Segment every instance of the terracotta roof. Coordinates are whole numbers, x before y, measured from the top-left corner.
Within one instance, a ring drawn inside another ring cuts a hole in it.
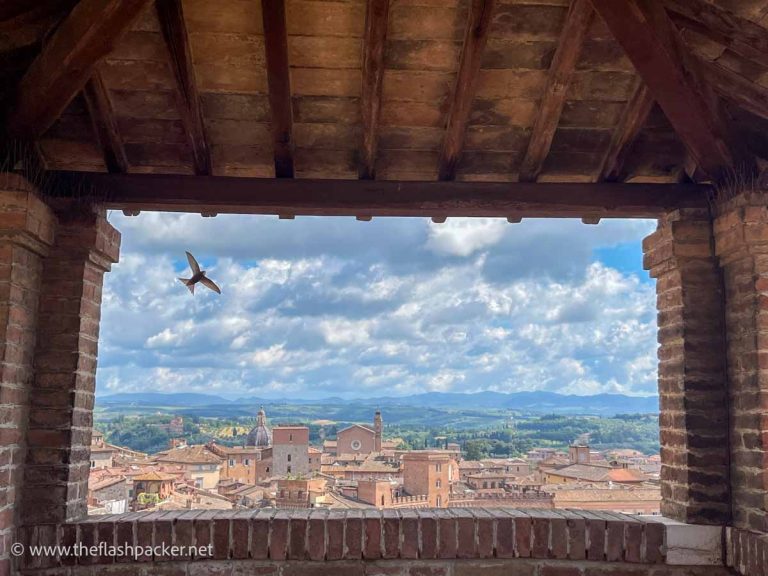
[[[368,427],[358,424],[353,424],[349,426],[348,426],[337,432],[337,436],[342,433],[352,429],[355,428],[359,428],[363,430],[368,433],[375,434],[374,430]]]
[[[639,470],[633,469],[615,468],[583,464],[574,464],[557,470],[547,471],[547,474],[567,478],[596,482],[606,482],[610,481],[619,482],[641,482],[647,479]]]
[[[183,446],[160,452],[155,455],[155,459],[159,461],[188,464],[221,464],[221,459],[213,454],[203,446]]]
[[[635,489],[609,489],[593,488],[581,489],[566,489],[553,491],[555,503],[559,501],[578,502],[592,502],[639,501],[661,501],[660,488],[653,489],[649,488]]]
[[[153,470],[133,477],[133,482],[140,481],[171,481],[176,479],[176,477],[172,475],[166,474],[161,473]]]
[[[123,476],[113,476],[102,478],[94,482],[89,480],[88,487],[88,491],[97,491],[122,482],[125,482],[126,478]]]

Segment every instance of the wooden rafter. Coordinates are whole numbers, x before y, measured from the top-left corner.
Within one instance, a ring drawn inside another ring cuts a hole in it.
[[[686,53],[679,34],[661,3],[650,0],[591,0],[594,6],[647,85],[652,96],[659,104],[677,133],[699,166],[713,179],[719,178],[737,165],[730,147],[727,129],[706,87],[694,78],[686,65]]]
[[[768,120],[768,89],[757,83],[749,80],[743,76],[715,62],[700,60],[703,77],[712,88],[725,99],[742,108]]]
[[[110,173],[126,173],[129,165],[123,144],[113,112],[109,96],[100,73],[97,68],[83,90],[83,94],[96,137],[104,155],[105,164]]]
[[[645,122],[653,106],[654,101],[645,84],[641,80],[632,95],[614,132],[600,172],[600,181],[620,181],[624,179],[624,165],[637,135]]]
[[[486,44],[496,0],[472,0],[469,7],[469,16],[449,115],[440,158],[438,175],[440,180],[453,180],[460,155],[475,93],[482,55]]]
[[[140,210],[186,211],[209,213],[245,213],[287,215],[338,215],[371,217],[388,216],[421,216],[441,218],[464,216],[517,218],[526,217],[644,217],[656,217],[672,208],[688,206],[706,206],[707,186],[671,184],[571,183],[445,182],[350,180],[328,180],[182,176],[174,175],[79,175],[69,176],[84,179],[93,185],[94,194],[110,208],[135,211]]]
[[[285,0],[262,0],[262,10],[265,45],[267,76],[274,150],[275,174],[277,178],[290,178],[294,177],[292,131],[292,107],[288,55],[287,34],[285,12]]]
[[[389,10],[389,0],[368,0],[365,25],[365,33],[363,44],[361,106],[363,130],[363,138],[359,171],[359,178],[364,179],[375,179],[375,165],[384,68],[384,59]]]
[[[17,87],[15,102],[8,114],[8,130],[11,135],[19,138],[32,139],[39,137],[53,124],[76,94],[81,91],[90,77],[97,62],[111,51],[146,4],[148,0],[81,0],[61,23],[27,71]]]
[[[711,3],[700,0],[664,0],[665,5],[671,17],[678,27],[690,29],[719,43],[744,57],[764,66],[768,66],[768,31],[762,26],[744,18],[738,16]]]
[[[535,182],[541,172],[557,128],[565,101],[568,88],[588,29],[594,14],[589,0],[574,0],[571,4],[564,27],[560,36],[560,40],[551,64],[546,88],[540,104],[526,153],[519,172],[519,180],[523,182]]]
[[[193,158],[195,173],[201,175],[211,175],[211,159],[205,129],[189,42],[181,0],[156,0],[157,12],[166,45],[168,49],[176,82],[180,116],[183,123]]]

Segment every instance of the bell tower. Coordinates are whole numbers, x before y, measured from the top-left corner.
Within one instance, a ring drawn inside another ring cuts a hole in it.
[[[376,410],[374,417],[374,452],[381,452],[382,446],[382,431],[383,427],[382,418],[380,410]]]

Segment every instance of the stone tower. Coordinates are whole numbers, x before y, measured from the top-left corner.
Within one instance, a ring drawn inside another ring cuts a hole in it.
[[[383,425],[381,413],[378,409],[374,416],[374,452],[381,452],[382,448],[382,437]]]

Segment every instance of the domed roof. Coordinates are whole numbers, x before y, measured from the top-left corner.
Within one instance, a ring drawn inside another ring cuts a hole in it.
[[[266,424],[266,415],[263,407],[262,406],[257,414],[257,421],[256,426],[251,429],[248,435],[246,443],[247,446],[268,447],[271,443],[271,434]]]

